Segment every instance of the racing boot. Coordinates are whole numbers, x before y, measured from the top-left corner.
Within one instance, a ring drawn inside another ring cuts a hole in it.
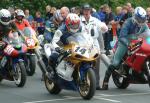
[[[111,75],[115,68],[113,65],[109,65],[108,69],[106,71],[105,76],[103,82],[102,88],[100,89],[104,90],[108,90],[108,83]]]

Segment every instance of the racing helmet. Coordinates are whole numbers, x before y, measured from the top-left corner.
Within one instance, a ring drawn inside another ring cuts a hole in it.
[[[68,16],[66,18],[65,23],[68,31],[74,33],[75,33],[79,30],[80,26],[80,19],[78,15],[73,13],[72,13],[68,14]]]
[[[18,21],[18,22],[22,22],[22,21],[25,16],[24,12],[22,11],[24,10],[18,9],[15,11],[16,15],[17,16],[15,16]]]
[[[63,21],[63,19],[61,15],[60,10],[57,10],[54,12],[53,19],[54,20],[58,22],[59,21]]]
[[[133,18],[135,22],[139,25],[142,25],[146,23],[146,11],[141,7],[136,7],[135,9]]]
[[[11,15],[9,11],[6,9],[1,9],[0,12],[0,23],[4,25],[9,25],[11,19]]]

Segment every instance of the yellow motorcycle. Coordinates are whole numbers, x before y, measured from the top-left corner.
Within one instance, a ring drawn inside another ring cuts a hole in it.
[[[27,28],[24,28],[23,32],[23,36],[22,34],[25,43],[27,46],[27,50],[29,51],[27,51],[25,60],[26,62],[26,71],[29,76],[31,76],[35,73],[36,67],[36,56],[35,49],[39,47],[39,43],[37,37],[36,39],[36,34],[34,30],[30,27],[25,27]]]
[[[94,96],[96,88],[96,78],[93,69],[95,69],[96,59],[98,58],[99,54],[98,49],[93,45],[88,45],[89,41],[86,41],[85,43],[85,39],[81,37],[77,37],[73,38],[70,38],[70,42],[71,41],[68,45],[64,46],[64,51],[60,53],[60,55],[58,58],[58,60],[56,66],[54,67],[49,64],[48,69],[47,67],[47,72],[45,72],[45,79],[44,77],[45,85],[46,87],[50,94],[59,94],[62,89],[78,91],[83,99],[90,99]],[[52,76],[51,76],[54,72],[56,74],[53,79]],[[55,50],[58,52],[60,51]],[[48,49],[47,47],[46,49]]]

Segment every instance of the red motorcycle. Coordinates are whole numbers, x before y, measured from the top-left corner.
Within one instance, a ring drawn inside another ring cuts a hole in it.
[[[8,38],[4,38],[3,43],[5,43],[6,44],[2,53],[3,53],[3,54],[0,59],[0,82],[4,79],[11,81],[14,81],[17,86],[19,87],[23,87],[25,85],[26,81],[26,71],[24,63],[24,56],[27,51],[27,49],[26,45],[22,43],[21,38],[19,37],[17,32],[11,33],[10,31]]]
[[[115,70],[112,74],[112,76],[114,83],[118,88],[122,89],[126,89],[131,83],[136,84],[149,84],[150,87],[150,36],[146,36],[136,40],[132,40],[131,43],[133,45],[130,45],[128,51],[125,55],[120,64],[119,69],[120,70]]]

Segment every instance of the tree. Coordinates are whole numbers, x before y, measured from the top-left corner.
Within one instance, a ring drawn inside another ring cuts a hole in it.
[[[131,2],[134,7],[139,6],[145,7],[145,8],[149,6],[149,0],[1,0],[0,7],[1,8],[8,8],[9,6],[17,8],[17,7],[23,9],[28,8],[31,12],[33,14],[38,10],[42,12],[43,15],[45,13],[45,9],[46,5],[49,5],[54,6],[58,8],[61,8],[62,6],[66,6],[70,8],[70,7],[77,6],[81,6],[84,2],[88,3],[93,7],[97,9],[101,6],[100,5],[104,4],[105,3],[112,7],[112,9],[115,9],[115,7],[124,5],[127,2]]]

